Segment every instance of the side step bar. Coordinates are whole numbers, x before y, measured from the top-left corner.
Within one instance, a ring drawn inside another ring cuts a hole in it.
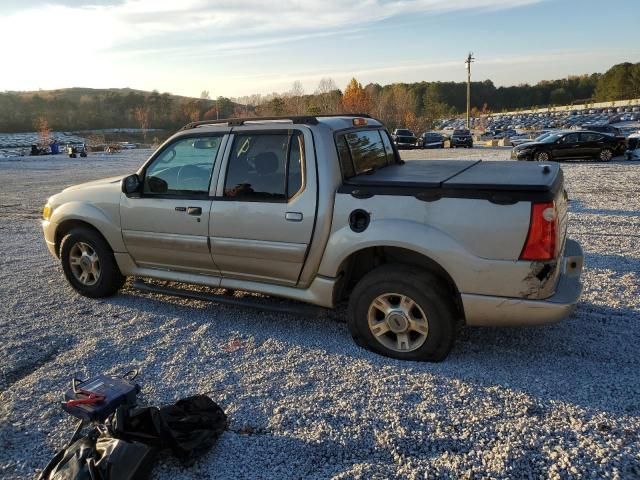
[[[259,300],[248,300],[236,298],[232,298],[224,295],[218,295],[201,292],[156,285],[145,281],[141,279],[136,279],[133,283],[133,287],[139,290],[154,293],[217,303],[251,308],[264,311],[270,311],[310,317],[319,317],[327,313],[328,309],[322,307],[291,301],[291,305],[286,306],[260,302]]]

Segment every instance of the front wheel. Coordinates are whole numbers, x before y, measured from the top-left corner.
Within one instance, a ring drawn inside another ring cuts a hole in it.
[[[91,229],[80,227],[72,230],[63,238],[60,249],[60,257],[64,274],[71,286],[81,295],[93,298],[107,297],[115,294],[123,285],[126,279],[121,273],[116,262],[111,248],[101,236]]]
[[[605,162],[610,162],[613,157],[613,153],[611,149],[606,148],[602,150],[601,151],[598,157],[600,161]]]
[[[546,162],[551,160],[551,155],[547,152],[543,151],[541,152],[536,152],[534,155],[534,160],[542,162]]]
[[[383,265],[370,272],[361,279],[350,296],[348,311],[348,326],[356,343],[363,347],[389,357],[407,360],[432,361],[441,361],[447,356],[454,343],[456,328],[456,317],[451,294],[445,285],[433,274],[410,266],[400,265]]]

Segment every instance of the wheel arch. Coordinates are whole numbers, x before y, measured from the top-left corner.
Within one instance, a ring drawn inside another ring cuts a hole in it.
[[[60,246],[65,235],[75,228],[86,228],[94,232],[102,238],[109,247],[113,250],[112,246],[107,239],[98,228],[85,220],[75,219],[67,219],[60,223],[55,230],[55,251],[57,256],[60,257]]]
[[[372,270],[382,265],[391,264],[409,265],[420,268],[431,273],[440,279],[447,288],[450,293],[460,320],[464,323],[464,311],[459,290],[453,278],[438,262],[423,253],[403,247],[383,245],[362,248],[349,254],[341,263],[338,269],[338,280],[334,289],[334,302],[338,302],[346,297],[353,289],[359,280]]]

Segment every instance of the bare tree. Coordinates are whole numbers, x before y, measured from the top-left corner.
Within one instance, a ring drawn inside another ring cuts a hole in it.
[[[299,115],[305,113],[306,107],[305,109],[304,89],[300,81],[297,80],[293,82],[292,87],[287,93],[286,98],[286,107],[287,113],[295,114]]]
[[[39,140],[39,146],[43,148],[48,146],[51,142],[51,130],[49,126],[49,123],[46,117],[42,116],[39,116],[35,123],[35,126],[38,132]]]
[[[340,110],[342,95],[333,79],[326,77],[321,79],[315,93],[315,102],[317,110],[321,113],[336,113]]]
[[[146,144],[146,136],[149,126],[149,115],[150,111],[148,106],[139,106],[134,111],[134,116],[139,125],[142,131],[143,137]]]

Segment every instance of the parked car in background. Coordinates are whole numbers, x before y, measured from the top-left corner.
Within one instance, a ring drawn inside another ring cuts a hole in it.
[[[445,141],[445,137],[441,134],[437,132],[423,132],[418,139],[416,145],[419,148],[444,148]]]
[[[616,138],[603,133],[583,130],[553,133],[540,140],[522,144],[513,148],[511,158],[519,160],[553,161],[560,161],[570,159],[588,159],[595,158],[606,163],[613,158],[618,148],[618,142]]]
[[[397,148],[414,148],[416,144],[417,140],[415,134],[411,131],[407,129],[395,129],[392,134],[392,139]]]
[[[473,147],[473,139],[471,133],[468,129],[457,129],[453,131],[450,140],[450,144],[451,148],[461,147],[469,148]]]
[[[626,135],[622,132],[620,128],[607,124],[586,124],[581,127],[586,130],[599,132],[607,134],[616,138],[618,142],[617,148],[615,153],[623,153],[626,148]]]

